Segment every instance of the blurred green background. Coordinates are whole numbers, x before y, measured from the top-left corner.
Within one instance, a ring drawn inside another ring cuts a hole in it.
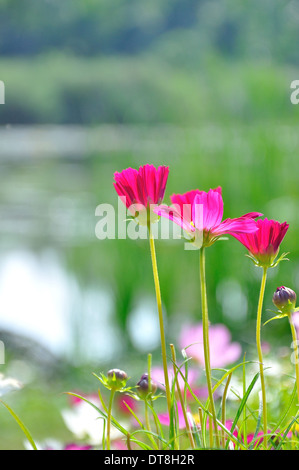
[[[117,198],[112,184],[114,172],[148,163],[170,165],[165,202],[172,193],[222,186],[226,217],[236,217],[250,211],[260,211],[268,217],[291,224],[281,249],[288,252],[290,260],[270,272],[266,291],[265,310],[272,308],[271,295],[279,284],[299,289],[298,205],[299,201],[299,107],[290,103],[290,83],[299,77],[299,5],[297,1],[179,0],[40,0],[0,0],[0,79],[5,83],[5,104],[0,106],[0,336],[5,345],[6,359],[0,370],[29,384],[9,400],[43,438],[54,428],[65,438],[59,413],[52,412],[48,430],[43,425],[44,398],[48,393],[47,410],[55,407],[57,395],[68,387],[89,390],[95,387],[90,371],[104,371],[111,366],[123,368],[137,381],[146,366],[147,353],[153,352],[155,364],[160,362],[159,338],[149,248],[145,240],[97,240],[95,208],[100,204],[110,203],[117,207]],[[256,309],[261,272],[245,257],[245,248],[231,238],[214,245],[207,253],[207,277],[211,323],[225,323],[246,352],[254,346]],[[185,321],[200,322],[200,300],[197,251],[184,251],[182,241],[157,240],[156,245],[168,341],[177,344],[180,327]],[[262,332],[272,349],[291,345],[287,322],[272,322]],[[16,427],[10,429],[10,418],[1,410],[0,419],[9,430],[1,438],[0,449],[23,445]]]

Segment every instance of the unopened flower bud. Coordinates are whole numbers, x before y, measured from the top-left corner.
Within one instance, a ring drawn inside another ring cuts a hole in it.
[[[290,313],[295,309],[296,303],[296,293],[291,289],[284,286],[282,286],[277,288],[273,296],[273,302],[276,307],[281,311],[285,313]]]
[[[123,371],[119,369],[112,369],[107,372],[108,384],[112,389],[118,390],[124,388],[128,379],[126,372]]]
[[[145,399],[149,394],[153,394],[157,391],[157,387],[156,383],[152,380],[151,381],[151,386],[149,386],[148,375],[147,373],[146,373],[142,375],[140,380],[137,384],[137,392],[140,398]]]

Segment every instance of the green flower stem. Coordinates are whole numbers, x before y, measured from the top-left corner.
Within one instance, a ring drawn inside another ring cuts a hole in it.
[[[152,434],[149,416],[148,405],[147,399],[144,399],[145,409],[145,420],[146,428],[149,433],[148,434],[149,440],[150,440],[152,444],[154,449],[158,449],[159,447],[155,441],[155,440]]]
[[[230,373],[227,380],[224,390],[222,400],[222,422],[225,427],[226,417],[226,400],[229,388],[230,380],[231,382],[232,373]],[[225,433],[223,429],[222,428],[221,434],[221,438],[223,449],[225,445]]]
[[[109,402],[107,416],[107,437],[106,444],[107,450],[110,450],[110,440],[111,422],[111,418],[112,406],[115,393],[115,389],[111,389],[110,397]]]
[[[174,378],[175,376],[176,388],[177,392],[180,402],[185,422],[187,432],[190,442],[191,448],[195,450],[195,444],[192,432],[188,418],[184,401],[181,390],[179,385],[178,376],[177,371],[178,373],[178,369],[176,365],[176,357],[175,348],[173,344],[170,344],[171,351],[172,355],[173,364]]]
[[[266,283],[267,273],[267,267],[263,267],[263,273],[260,290],[258,305],[257,313],[256,334],[256,342],[258,355],[260,374],[260,378],[262,394],[263,412],[263,423],[264,435],[263,440],[265,448],[267,447],[267,408],[266,393],[264,375],[264,371],[262,351],[261,342],[261,323],[263,303]]]
[[[171,397],[169,381],[167,364],[166,347],[164,327],[161,295],[157,264],[155,246],[153,234],[151,228],[150,222],[148,222],[148,226],[151,258],[155,288],[158,311],[159,318],[160,332],[161,340],[162,358],[164,374],[166,394],[167,403],[169,416],[171,421]]]
[[[151,406],[153,408],[152,389],[151,371],[152,359],[152,354],[149,353],[148,356],[148,388],[149,390],[148,399]],[[159,426],[157,420],[158,419],[156,415],[154,415],[154,419],[156,430],[156,434],[159,435]],[[160,444],[161,444],[160,440],[158,440],[158,448],[160,448]]]
[[[206,287],[205,264],[205,250],[203,246],[200,249],[200,280],[201,290],[202,312],[203,336],[204,353],[206,376],[207,384],[210,403],[211,411],[215,433],[217,447],[219,448],[220,443],[219,442],[218,426],[217,424],[216,413],[213,396],[211,374],[210,359],[209,336],[209,320],[208,315],[207,296]]]
[[[294,324],[292,315],[292,311],[288,316],[292,334],[293,343],[295,359],[295,365],[296,379],[297,391],[297,395],[298,405],[299,403],[299,358],[298,345],[298,341],[296,331]]]

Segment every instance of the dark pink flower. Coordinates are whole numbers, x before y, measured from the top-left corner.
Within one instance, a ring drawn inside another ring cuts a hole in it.
[[[147,164],[137,169],[129,168],[125,169],[121,172],[115,172],[114,177],[115,182],[113,183],[117,193],[123,202],[135,218],[137,215],[139,223],[146,224],[147,216],[147,211],[151,205],[158,205],[163,201],[168,175],[169,171],[169,167],[163,166],[155,167],[152,165]]]
[[[183,194],[175,194],[171,196],[172,206],[162,205],[154,209],[157,214],[167,218],[177,224],[190,235],[193,242],[196,246],[208,246],[215,242],[220,236],[228,234],[251,233],[257,230],[254,219],[263,214],[256,212],[252,212],[244,215],[238,218],[222,220],[223,216],[223,207],[222,190],[220,186],[215,189],[211,189],[207,192],[198,190],[193,190]]]
[[[266,218],[260,219],[255,222],[258,229],[255,233],[231,234],[247,248],[251,256],[257,265],[264,267],[269,267],[274,265],[274,261],[278,253],[282,241],[290,225],[285,222],[282,224],[274,220],[269,220]]]
[[[211,325],[209,329],[210,343],[210,360],[212,368],[223,367],[233,363],[239,359],[242,350],[240,344],[236,342],[231,342],[231,334],[225,325],[219,324]],[[186,354],[204,366],[205,362],[204,358],[203,337],[203,330],[202,323],[194,325],[187,325],[183,327],[179,340],[180,348],[182,349],[186,348]]]

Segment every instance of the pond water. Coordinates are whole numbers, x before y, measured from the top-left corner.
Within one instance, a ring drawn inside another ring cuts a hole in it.
[[[120,149],[119,136],[124,133],[107,126],[99,131],[75,127],[17,128],[1,128],[0,133],[2,144],[0,152],[0,302],[0,333],[11,332],[22,335],[39,343],[51,352],[79,363],[83,361],[107,359],[122,351],[124,333],[113,319],[114,305],[113,292],[105,284],[100,265],[95,280],[88,273],[93,245],[100,261],[102,253],[102,244],[95,236],[95,210],[98,204],[108,202],[116,204],[116,194],[112,186],[113,172],[117,169],[108,158]],[[142,340],[141,348],[157,343],[158,331],[154,326],[148,329],[147,340]],[[144,314],[137,305],[133,313],[135,320],[144,318],[148,325],[149,304],[146,303]],[[122,148],[127,149],[138,143],[138,139],[130,137],[130,131],[122,141]],[[93,160],[94,152],[101,161],[95,164],[98,179],[94,177]],[[132,342],[139,346],[132,332]],[[155,309],[154,304],[150,302],[151,310]],[[79,259],[82,251],[84,259]],[[128,331],[132,323],[128,322]]]

